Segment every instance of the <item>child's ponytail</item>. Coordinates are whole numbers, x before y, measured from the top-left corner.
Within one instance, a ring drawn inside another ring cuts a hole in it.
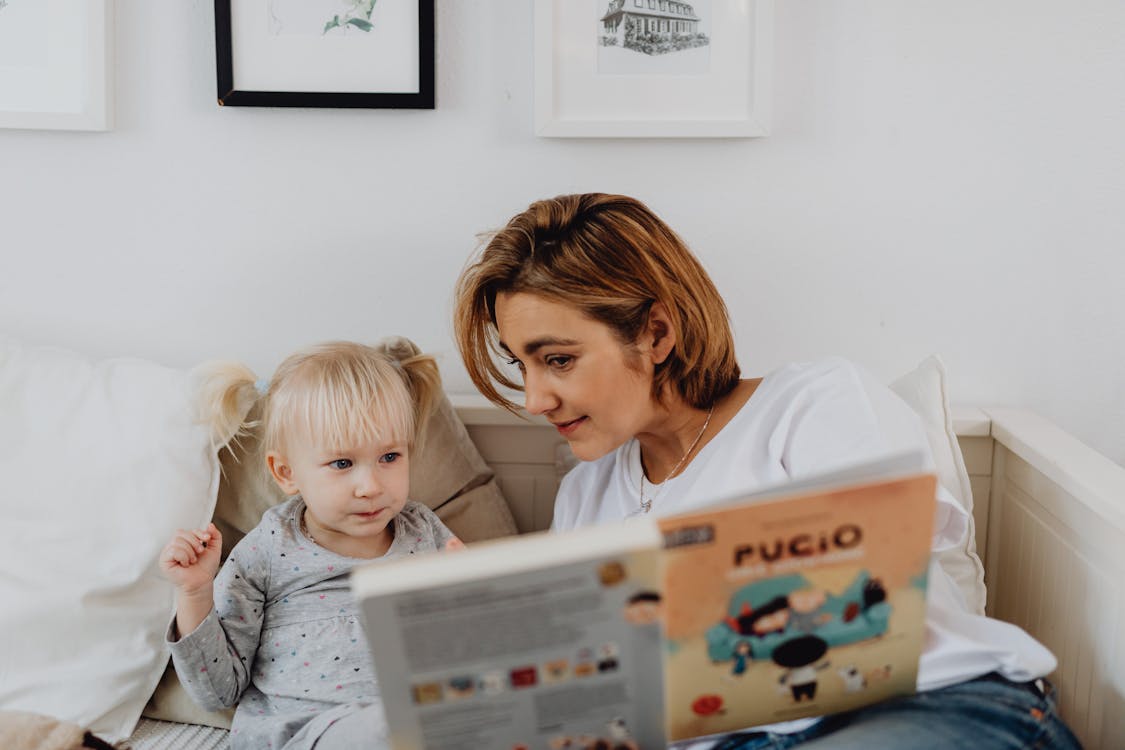
[[[256,386],[256,375],[244,365],[233,362],[210,362],[198,366],[193,372],[197,387],[198,420],[210,426],[212,447],[216,452],[238,435],[245,433],[254,426],[246,421],[247,416],[260,396]]]
[[[396,361],[397,368],[401,370],[410,393],[414,407],[414,419],[415,427],[414,444],[421,444],[426,423],[439,402],[441,397],[442,385],[439,369],[434,357],[424,354],[416,354]]]

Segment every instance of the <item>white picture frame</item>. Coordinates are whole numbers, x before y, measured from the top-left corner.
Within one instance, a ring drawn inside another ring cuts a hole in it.
[[[535,134],[542,137],[660,138],[753,137],[769,135],[772,115],[773,0],[589,0],[534,0],[534,108]],[[703,39],[698,50],[671,50],[672,54],[637,54],[637,25],[652,24],[651,40],[671,25]],[[652,3],[651,20],[639,20]],[[675,16],[659,13],[661,6],[680,15]],[[606,31],[606,22],[618,24],[614,31]],[[706,11],[694,12],[695,5],[706,6]]]
[[[113,22],[114,0],[0,0],[0,128],[106,131],[113,126]]]

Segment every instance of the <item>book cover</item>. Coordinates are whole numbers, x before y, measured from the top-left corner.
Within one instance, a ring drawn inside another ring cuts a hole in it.
[[[460,552],[381,561],[354,571],[352,583],[370,644],[394,750],[481,747],[515,750],[609,747],[620,750],[663,747],[669,742],[845,710],[914,691],[924,632],[926,588],[936,484],[933,474],[921,473],[921,457],[911,454],[715,504],[704,510],[661,518],[648,516],[560,533],[542,533],[490,541]]]
[[[662,557],[664,584],[666,720],[669,739],[679,740],[845,710],[914,691],[925,629],[925,598],[936,485],[933,475],[919,475],[750,503],[727,503],[713,509],[659,519],[666,549]]]
[[[659,534],[654,524],[640,522],[567,534],[537,534],[489,542],[464,551],[369,566],[354,574],[353,583],[371,646],[391,736],[391,747],[437,750],[472,747],[512,750],[582,748],[602,739],[623,750],[664,747],[663,702],[658,586]]]

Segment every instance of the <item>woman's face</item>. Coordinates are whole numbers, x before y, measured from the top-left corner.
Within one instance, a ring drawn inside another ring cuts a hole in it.
[[[587,316],[573,307],[531,293],[499,293],[495,305],[496,321],[500,340],[523,372],[526,408],[529,413],[545,416],[568,442],[574,453],[581,460],[593,460],[605,455],[645,429],[656,416],[651,391],[654,364],[651,349],[642,344],[632,347],[622,344],[608,326]]]

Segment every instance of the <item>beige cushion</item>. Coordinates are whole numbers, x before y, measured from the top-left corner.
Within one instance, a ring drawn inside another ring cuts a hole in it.
[[[961,592],[970,611],[983,616],[986,597],[983,566],[976,551],[971,485],[953,426],[947,388],[947,376],[942,361],[936,356],[929,356],[913,370],[892,383],[890,387],[919,415],[924,426],[935,462],[939,481],[966,510],[968,517],[968,532],[963,545],[959,548],[942,551],[938,558],[943,570],[954,580]]]
[[[411,456],[411,498],[430,507],[460,539],[468,543],[517,533],[515,521],[490,469],[477,450],[447,397],[443,395],[424,424],[422,438]],[[221,454],[223,474],[220,484],[214,520],[223,535],[224,556],[259,521],[265,510],[286,498],[265,471],[257,433],[253,429],[234,440]],[[170,662],[165,675],[145,710],[145,717],[229,727],[229,712],[208,712],[197,708],[183,691]],[[378,344],[400,360],[421,353],[414,343],[402,337],[391,337]],[[261,414],[256,405],[248,415],[247,424],[256,424]]]

